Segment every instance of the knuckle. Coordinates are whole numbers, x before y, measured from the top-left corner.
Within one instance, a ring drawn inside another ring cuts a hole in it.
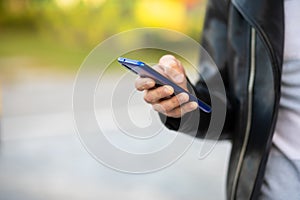
[[[178,104],[176,100],[176,97],[173,97],[171,98],[161,102],[162,105],[167,112],[171,111],[178,106]]]
[[[176,103],[175,104],[173,100],[170,100],[169,102],[165,104],[165,107],[167,111],[171,111],[175,109],[178,105]]]
[[[167,103],[163,104],[163,106],[166,111],[167,112],[168,112],[174,109],[174,104],[172,102],[168,101]]]
[[[142,85],[140,81],[137,80],[135,83],[135,88],[140,91],[144,90],[144,86]]]
[[[136,89],[140,91],[146,90],[151,88],[155,86],[155,82],[152,80],[148,78],[138,78],[137,80],[136,78],[135,85]]]
[[[164,110],[162,105],[158,104],[154,104],[153,106],[152,104],[153,109],[158,112],[165,114],[166,113],[165,110]]]
[[[172,103],[178,106],[181,104],[178,102],[180,102],[178,98],[178,96],[174,96],[172,99]]]
[[[179,106],[178,100],[177,100],[176,96],[175,96],[171,98],[162,102],[162,104],[164,108],[167,112],[169,112],[173,110],[177,107]]]
[[[152,98],[151,95],[148,94],[150,93],[146,93],[143,98],[145,102],[150,103],[152,102]]]

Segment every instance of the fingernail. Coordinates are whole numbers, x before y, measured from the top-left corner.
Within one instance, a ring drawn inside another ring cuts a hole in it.
[[[185,93],[183,93],[179,95],[178,98],[179,102],[183,103],[187,102],[189,98],[187,94]]]
[[[171,67],[176,67],[177,65],[176,61],[175,60],[171,60],[169,64]]]
[[[184,75],[183,74],[179,74],[174,77],[175,82],[180,83],[184,81]]]
[[[169,94],[171,94],[169,95],[173,94],[174,91],[172,87],[170,86],[164,86],[164,91]]]
[[[199,105],[195,102],[191,102],[189,107],[190,107],[191,110],[193,110],[197,108],[198,106]]]

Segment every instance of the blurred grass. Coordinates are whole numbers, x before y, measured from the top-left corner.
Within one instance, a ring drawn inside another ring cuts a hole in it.
[[[89,53],[90,49],[86,48],[78,49],[80,48],[72,48],[71,46],[63,45],[58,42],[53,41],[49,40],[38,34],[32,34],[31,32],[23,31],[18,33],[11,31],[7,31],[0,34],[0,60],[10,58],[27,58],[33,61],[33,67],[54,67],[58,69],[63,69],[72,70],[77,69],[83,60]]]
[[[149,27],[149,26],[173,29],[184,33],[197,40],[200,36],[203,24],[204,12],[206,0],[134,0],[130,1],[116,0],[4,0],[0,0],[0,80],[7,76],[13,76],[14,74],[30,70],[58,70],[66,72],[76,72],[86,57],[95,46],[109,37],[122,31],[142,27]],[[163,51],[155,50],[144,50],[146,51],[132,52],[127,55],[147,62],[149,61],[158,60],[161,55],[168,53]],[[116,69],[116,62],[111,66]],[[130,41],[124,41],[124,45]],[[117,45],[111,48],[118,48]],[[188,47],[181,47],[186,48],[188,52]]]

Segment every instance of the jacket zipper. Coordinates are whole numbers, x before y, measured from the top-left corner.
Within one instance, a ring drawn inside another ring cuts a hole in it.
[[[252,116],[253,96],[253,90],[255,74],[255,66],[256,68],[255,61],[255,50],[256,36],[256,32],[254,28],[251,28],[251,39],[250,66],[250,72],[248,84],[248,108],[247,121],[245,135],[241,151],[239,158],[236,172],[234,177],[232,190],[231,193],[231,200],[234,200],[235,198],[237,187],[238,178],[241,170],[242,164],[245,154],[249,138],[251,126]]]

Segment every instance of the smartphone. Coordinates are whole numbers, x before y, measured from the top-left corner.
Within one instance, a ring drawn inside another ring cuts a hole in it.
[[[175,83],[164,76],[143,62],[137,60],[127,59],[129,58],[118,57],[118,62],[125,67],[136,74],[137,74],[142,77],[147,77],[153,79],[156,83],[157,86],[168,85],[170,85],[174,90],[174,95],[175,95],[182,93],[186,93],[189,97],[189,101],[191,102],[192,101],[197,103],[199,108],[203,111],[207,113],[211,113],[211,107],[196,97],[179,86]]]

